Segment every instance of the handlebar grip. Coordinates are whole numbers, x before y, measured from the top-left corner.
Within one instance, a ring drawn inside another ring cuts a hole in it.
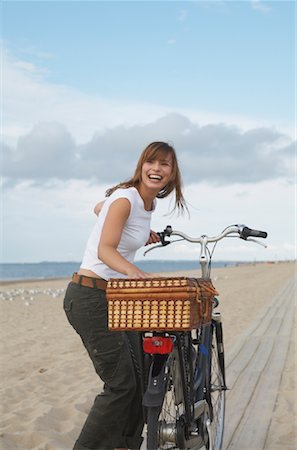
[[[267,238],[268,235],[267,232],[262,231],[258,230],[251,229],[248,227],[244,227],[240,235],[241,238],[246,239],[248,238],[246,237],[252,237],[250,236],[262,238]]]
[[[166,241],[165,238],[170,236],[172,232],[172,228],[169,224],[164,230],[163,232],[157,232],[157,233],[160,238],[161,243],[164,247],[165,246],[171,243],[170,241]]]
[[[167,245],[164,243],[170,243],[167,241],[165,241],[165,237],[170,237],[172,232],[172,227],[170,225],[166,225],[168,226],[161,232],[157,232],[157,233],[160,238],[162,245]]]

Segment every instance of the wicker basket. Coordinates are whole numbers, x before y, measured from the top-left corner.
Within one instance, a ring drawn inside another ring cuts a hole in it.
[[[199,327],[203,324],[210,322],[212,313],[212,299],[217,293],[210,280],[182,277],[172,278],[130,279],[114,278],[109,280],[106,291],[108,304],[108,325],[110,330],[141,330],[145,331],[162,330],[188,331]]]

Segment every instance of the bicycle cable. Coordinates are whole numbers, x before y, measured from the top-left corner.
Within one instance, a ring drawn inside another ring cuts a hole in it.
[[[209,279],[210,277],[211,269],[212,257],[214,253],[215,249],[217,245],[218,241],[216,241],[213,246],[212,250],[210,251],[207,246],[207,250],[209,255],[209,259],[208,274]],[[225,238],[237,238],[237,236],[225,236]],[[228,227],[223,230],[224,232]]]
[[[211,253],[208,247],[206,247],[206,249],[208,253],[209,258],[208,269],[208,278],[210,278],[211,268],[212,259],[213,251],[213,249]]]

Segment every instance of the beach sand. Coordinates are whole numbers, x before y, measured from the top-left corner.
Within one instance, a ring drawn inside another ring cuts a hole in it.
[[[1,327],[1,393],[2,415],[0,441],[0,449],[53,450],[70,450],[78,435],[95,396],[102,386],[93,368],[79,337],[69,325],[62,308],[63,296],[69,280],[49,280],[8,283],[0,283]],[[282,262],[277,264],[262,263],[212,270],[212,280],[220,294],[220,310],[223,317],[226,356],[231,353],[257,321],[261,323],[262,317],[287,283],[296,275],[294,264]],[[274,390],[275,398],[269,412],[269,424],[263,448],[271,450],[288,450],[297,448],[295,427],[297,422],[296,407],[296,320],[288,341],[289,352],[285,355],[281,379]],[[232,432],[227,447],[239,450],[249,447],[232,447]],[[179,275],[198,276],[196,272],[179,273]],[[261,416],[261,404],[253,414]],[[296,301],[293,310],[296,315]],[[253,447],[248,450],[259,450]]]

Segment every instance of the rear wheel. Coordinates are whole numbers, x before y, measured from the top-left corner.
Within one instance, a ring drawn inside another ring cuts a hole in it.
[[[220,450],[222,446],[223,438],[225,411],[225,393],[226,389],[225,382],[225,374],[224,355],[223,342],[222,325],[218,315],[217,320],[213,320],[211,327],[211,352],[207,371],[205,393],[205,397],[209,407],[208,441],[206,444],[206,449]]]
[[[167,360],[165,373],[166,379],[165,392],[162,405],[158,407],[148,407],[147,412],[147,446],[148,450],[164,449],[184,449],[184,431],[183,421],[184,409],[184,400],[178,353],[175,347],[172,353]]]

